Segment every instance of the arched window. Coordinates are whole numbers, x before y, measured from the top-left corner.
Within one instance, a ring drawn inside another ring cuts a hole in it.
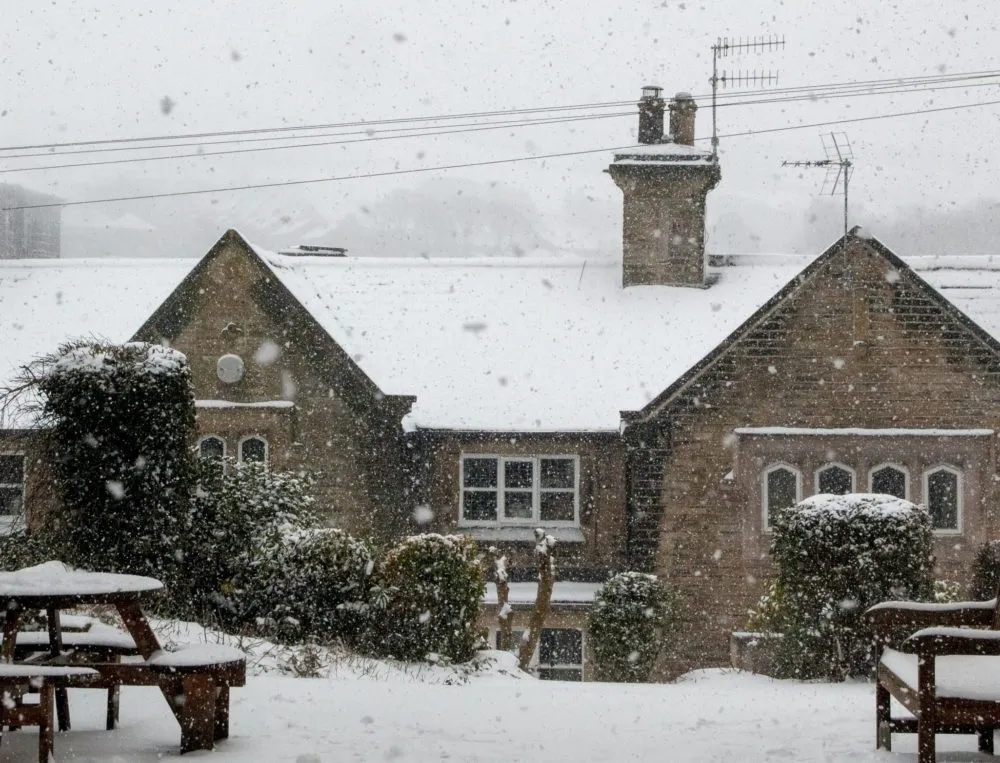
[[[887,464],[874,468],[870,473],[870,492],[891,495],[901,499],[907,499],[908,477],[906,470],[900,466]]]
[[[240,443],[240,460],[244,462],[258,462],[266,464],[268,459],[268,447],[267,442],[263,437],[257,436],[252,436],[243,439]]]
[[[763,521],[765,530],[770,526],[772,518],[776,512],[794,505],[801,499],[801,474],[797,469],[783,464],[769,466],[764,472],[762,481],[763,507]]]
[[[932,519],[935,530],[956,531],[960,530],[962,486],[962,476],[960,471],[950,467],[942,466],[927,471],[924,476],[924,500]]]
[[[225,456],[225,449],[226,451],[225,441],[220,437],[213,435],[204,436],[199,442],[198,451],[200,458],[222,460]]]
[[[854,472],[848,467],[836,463],[822,467],[816,474],[816,493],[842,495],[854,492]]]

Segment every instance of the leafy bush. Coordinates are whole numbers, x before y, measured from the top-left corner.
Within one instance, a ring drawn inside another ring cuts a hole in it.
[[[441,659],[456,662],[464,662],[472,657],[478,639],[477,626],[485,588],[484,575],[475,544],[471,539],[453,535],[423,534],[406,538],[388,553],[379,571],[378,586],[373,595],[373,624],[365,638],[365,647],[376,654],[407,660]]]
[[[45,536],[37,533],[30,533],[21,527],[10,533],[0,535],[0,570],[16,570],[26,567],[40,564],[58,556],[53,547]]]
[[[778,666],[783,675],[805,678],[823,677],[836,680],[869,673],[873,666],[871,630],[862,616],[867,608],[881,601],[893,599],[932,599],[932,525],[928,512],[910,502],[886,495],[851,494],[842,496],[817,495],[780,514],[775,521],[771,552],[778,566],[776,591],[780,594],[773,608],[774,631],[784,632]]]
[[[261,603],[275,580],[275,569],[280,569],[288,535],[317,526],[318,518],[310,492],[315,480],[308,473],[271,472],[266,465],[254,462],[237,463],[227,462],[221,469],[219,462],[205,459],[199,465],[199,482],[185,518],[182,549],[178,555],[181,574],[169,593],[172,613],[236,628],[251,622],[269,607]]]
[[[368,624],[370,582],[375,563],[369,545],[338,529],[317,529],[287,535],[276,553],[250,576],[236,582],[246,614],[259,623],[264,633],[279,640],[296,643],[305,640],[327,643],[336,640],[354,643]]]
[[[596,596],[595,604],[588,617],[588,633],[595,653],[598,680],[624,682],[647,682],[656,660],[664,648],[669,645],[678,628],[679,614],[679,602],[675,593],[663,585],[656,576],[635,572],[624,572],[616,575],[606,582]]]
[[[54,480],[62,505],[52,518],[51,532],[65,548],[66,560],[75,566],[151,575],[171,582],[195,477],[194,464],[188,446],[194,435],[194,406],[190,369],[184,354],[158,345],[134,343],[119,346],[92,342],[78,342],[62,347],[55,355],[41,359],[26,370],[31,385],[42,393],[44,419],[52,425],[51,436],[54,455]]]
[[[973,563],[973,571],[970,595],[975,600],[989,600],[996,596],[1000,579],[1000,541],[992,540],[980,545]]]

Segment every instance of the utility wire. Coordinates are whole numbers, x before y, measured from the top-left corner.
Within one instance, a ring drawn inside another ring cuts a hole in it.
[[[190,140],[203,138],[282,133],[296,131],[358,127],[369,128],[387,124],[445,121],[456,119],[498,117],[520,114],[543,113],[604,108],[615,108],[636,104],[632,100],[542,107],[389,119],[237,130],[79,141],[2,147],[0,151],[13,151],[121,144],[173,140]],[[884,86],[906,84],[930,84],[936,82],[954,82],[1000,76],[1000,70],[982,70],[960,73],[888,78],[875,80],[808,85],[789,88],[767,88],[755,90],[736,90],[718,93],[718,98],[744,98],[762,94],[779,95],[784,93],[803,92],[819,93],[823,91],[870,86]],[[710,98],[710,94],[693,96],[699,100]]]
[[[368,143],[381,140],[439,136],[527,126],[547,125],[596,119],[602,119],[632,116],[634,112],[617,113],[576,117],[566,117],[524,122],[511,122],[443,130],[402,135],[381,135],[343,140],[312,142],[310,143],[197,152],[193,153],[105,160],[64,164],[0,169],[0,174],[109,165],[238,154],[359,143]],[[407,128],[413,130],[419,128]]]
[[[390,128],[372,136],[369,131],[323,134],[308,136],[314,142],[284,145],[213,151],[198,151],[191,153],[152,156],[0,169],[0,174],[125,164],[282,150],[371,142],[392,139],[431,137],[491,130],[556,124],[631,116],[636,112],[629,112],[531,119],[488,123],[469,123],[452,126],[447,129],[435,127],[422,127]],[[969,89],[973,87],[1000,87],[998,82],[923,87],[852,91],[820,96],[802,95],[718,104],[720,107],[766,105],[808,101],[813,102],[839,98],[893,95],[953,89]],[[314,139],[360,134],[367,137],[344,140],[320,141]],[[250,142],[271,141],[290,137],[244,139],[235,142]],[[137,150],[113,148],[109,149],[93,149],[70,153],[87,153],[94,151]],[[177,147],[201,146],[197,144],[173,144]],[[408,134],[382,135],[383,132]]]
[[[629,146],[585,150],[480,161],[476,162],[339,176],[263,183],[224,187],[85,200],[27,205],[2,208],[0,212],[57,207],[64,207],[141,200],[146,200],[251,190],[403,175],[506,164],[511,163],[578,156],[599,153],[609,153],[636,148],[634,144]],[[726,138],[750,136],[795,130],[949,111],[988,106],[1000,105],[1000,100],[990,101],[853,118],[749,131],[719,136]],[[702,142],[708,138],[699,138]]]

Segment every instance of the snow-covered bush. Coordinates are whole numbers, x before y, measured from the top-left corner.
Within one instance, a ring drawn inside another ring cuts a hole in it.
[[[454,535],[424,534],[406,538],[388,552],[378,571],[378,585],[373,594],[372,624],[365,638],[365,647],[374,653],[406,660],[443,660],[462,663],[472,657],[479,637],[477,627],[485,586],[484,572],[475,542],[468,538]]]
[[[31,386],[41,393],[44,419],[51,425],[54,480],[62,505],[53,515],[50,530],[64,545],[65,560],[77,566],[150,575],[171,581],[195,477],[194,462],[188,446],[194,435],[195,414],[190,369],[184,354],[159,345],[133,343],[118,346],[85,340],[64,346],[55,354],[37,361],[25,370]]]
[[[851,494],[840,496],[823,494],[809,498],[776,516],[771,552],[777,564],[776,590],[779,594],[774,611],[778,627],[766,629],[785,632],[778,663],[783,674],[802,678],[821,677],[839,680],[848,675],[864,675],[872,669],[872,634],[862,615],[867,608],[883,600],[898,599],[928,600],[932,598],[932,522],[926,510],[902,499],[880,494]]]
[[[254,620],[260,624],[263,632],[281,641],[296,643],[306,640],[324,644],[339,640],[354,644],[368,623],[370,582],[375,563],[368,544],[338,529],[316,529],[287,535],[277,553],[264,565],[259,566],[255,576],[239,583],[241,590],[240,596]]]
[[[222,471],[216,461],[205,460],[200,463],[198,488],[190,502],[184,525],[184,542],[178,558],[182,573],[169,595],[171,607],[175,614],[237,627],[253,622],[273,580],[273,569],[280,568],[289,536],[319,525],[311,491],[315,479],[308,473],[275,472],[258,462],[227,463]]]
[[[996,596],[1000,579],[1000,541],[992,540],[982,544],[978,550],[973,563],[972,578],[970,589],[970,597],[975,600],[989,600]]]
[[[624,572],[616,575],[606,582],[596,596],[594,606],[588,615],[588,634],[596,659],[596,672],[599,680],[621,682],[647,682],[658,656],[672,641],[677,632],[680,617],[678,596],[655,576],[636,572]]]

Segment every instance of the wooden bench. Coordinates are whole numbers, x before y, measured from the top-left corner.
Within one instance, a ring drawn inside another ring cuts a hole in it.
[[[992,754],[994,750],[994,730],[1000,727],[1000,633],[996,598],[990,601],[949,604],[933,604],[906,602],[886,602],[869,609],[866,615],[874,625],[880,657],[877,670],[876,699],[876,748],[891,750],[891,733],[917,733],[919,763],[933,763],[935,759],[935,733],[977,734],[979,751]],[[915,718],[891,718],[890,697],[895,697]],[[898,643],[901,632],[911,634]]]
[[[83,679],[96,676],[97,670],[81,667],[32,665],[0,663],[0,720],[0,739],[3,726],[14,728],[36,724],[39,728],[39,763],[49,763],[53,749],[53,700],[55,687],[68,680]],[[34,705],[22,704],[23,694],[38,691],[40,701]]]
[[[213,749],[215,741],[229,737],[230,686],[245,686],[246,662],[243,653],[238,650],[220,645],[196,644],[169,651],[156,652],[149,659],[95,663],[90,664],[97,674],[67,681],[69,687],[116,689],[121,686],[159,686],[181,728],[181,753],[197,750]],[[108,728],[114,728],[117,715],[117,706],[113,715],[109,707]]]

